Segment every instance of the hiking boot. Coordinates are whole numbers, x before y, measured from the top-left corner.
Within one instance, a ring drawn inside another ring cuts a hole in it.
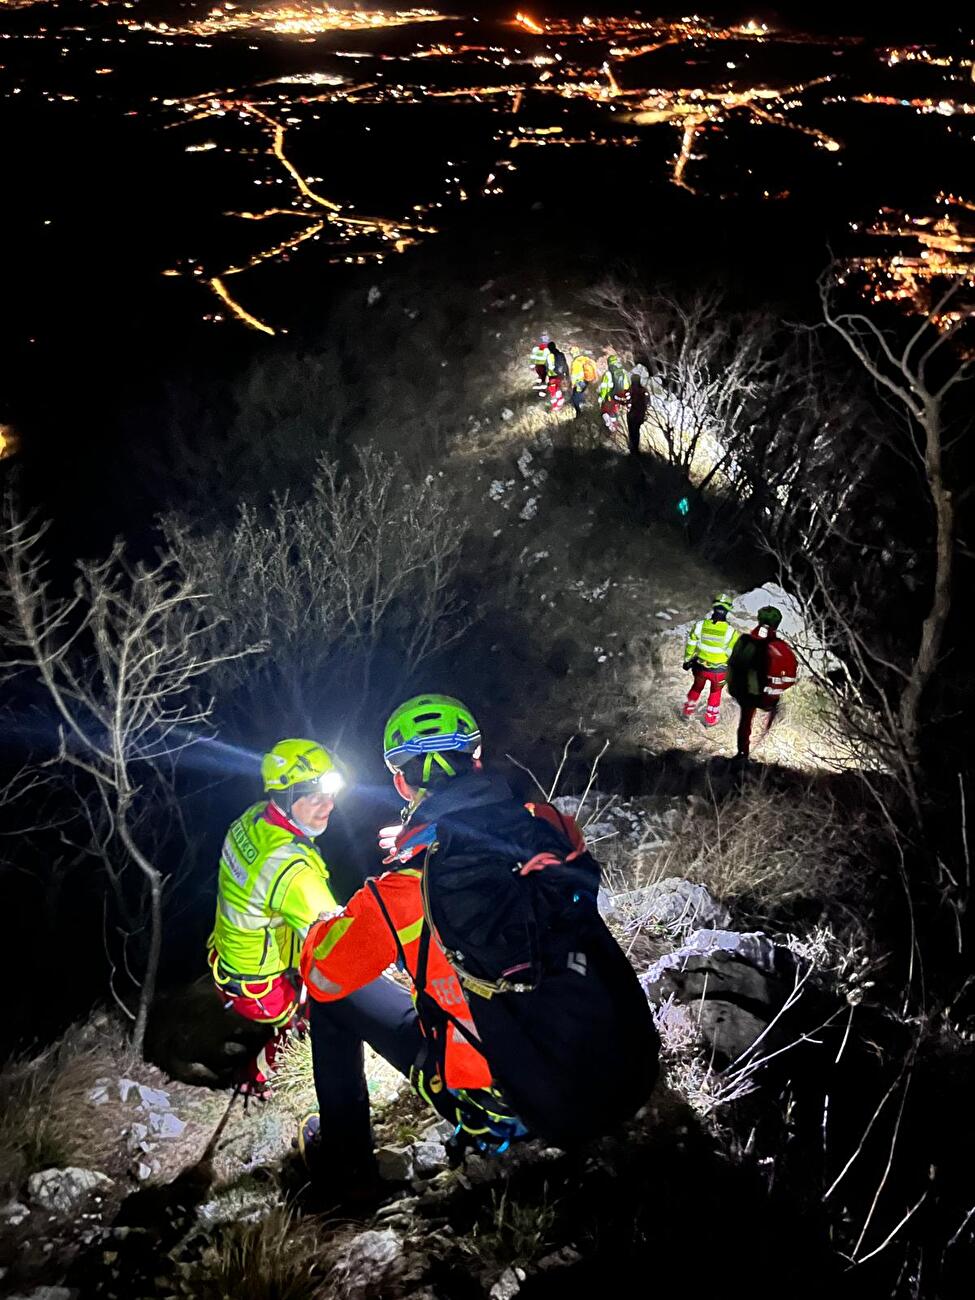
[[[381,1181],[372,1151],[352,1153],[340,1145],[327,1144],[322,1138],[318,1112],[306,1116],[299,1126],[296,1145],[309,1176],[311,1198],[324,1214],[359,1217],[373,1213],[390,1196],[390,1189]]]

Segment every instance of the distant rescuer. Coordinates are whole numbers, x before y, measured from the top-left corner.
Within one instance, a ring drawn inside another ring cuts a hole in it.
[[[756,711],[764,711],[767,715],[763,739],[774,723],[782,696],[796,682],[798,669],[795,653],[777,631],[782,619],[781,610],[771,605],[760,608],[757,615],[758,624],[748,635],[738,639],[731,654],[728,667],[729,692],[740,706],[736,759],[743,761],[749,759],[751,731]]]
[[[357,892],[342,911],[313,925],[303,946],[301,969],[313,1006],[312,1050],[319,1050],[314,1017],[322,1007],[337,1006],[394,962],[411,979],[423,1038],[410,1077],[416,1092],[455,1126],[455,1141],[502,1149],[529,1131],[563,1147],[609,1131],[634,1114],[650,1093],[657,1073],[657,1039],[645,997],[630,964],[606,928],[595,905],[600,873],[574,821],[548,804],[522,804],[502,777],[481,770],[481,734],[466,705],[447,695],[425,695],[408,700],[393,712],[384,729],[384,757],[397,791],[407,804],[402,826],[381,833],[390,869]],[[332,1165],[332,1144],[322,1116],[321,1165]]]
[[[694,717],[698,702],[705,686],[710,687],[704,721],[705,727],[713,727],[719,723],[721,696],[727,674],[729,657],[740,634],[726,620],[735,598],[721,592],[714,597],[712,611],[708,617],[698,621],[692,626],[686,642],[683,669],[694,673],[693,683],[687,695],[682,712],[684,719],[690,722]]]
[[[550,371],[554,368],[554,361],[550,349],[551,338],[548,333],[544,332],[539,335],[538,340],[531,349],[529,360],[536,373],[535,388],[540,396],[546,394]]]
[[[577,419],[581,417],[584,395],[589,386],[597,381],[597,374],[595,362],[593,358],[582,352],[578,346],[572,345],[570,349],[571,362],[570,367],[571,401]]]

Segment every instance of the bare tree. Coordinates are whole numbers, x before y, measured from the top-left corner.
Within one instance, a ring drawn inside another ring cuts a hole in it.
[[[330,692],[364,699],[369,691],[380,646],[394,645],[402,675],[408,676],[431,654],[459,634],[457,601],[451,584],[460,556],[461,530],[442,480],[432,475],[418,482],[408,481],[399,462],[370,447],[358,452],[356,473],[343,476],[334,462],[321,460],[306,498],[280,494],[263,510],[242,501],[235,526],[197,535],[184,517],[170,516],[162,522],[167,541],[189,581],[214,592],[215,608],[223,618],[214,625],[215,655],[226,656],[217,674],[235,686],[257,677],[270,689],[278,714],[283,704],[305,719],[309,685],[328,681]],[[273,645],[273,654],[262,662],[231,657],[234,649],[259,640]]]
[[[862,438],[863,404],[845,381],[838,382],[815,333],[775,323],[768,315],[742,315],[726,310],[719,293],[700,294],[685,303],[666,294],[641,298],[616,283],[598,288],[595,298],[621,348],[646,365],[650,373],[644,435],[698,500],[707,497],[724,537],[756,526],[771,534],[795,531],[797,498],[806,501],[809,512],[837,513],[839,503],[865,473],[872,452]],[[806,527],[807,544],[816,530]]]
[[[894,666],[902,683],[896,704],[899,743],[909,764],[916,764],[921,718],[921,699],[939,661],[950,609],[955,543],[955,506],[945,478],[945,457],[949,436],[946,402],[954,387],[972,378],[975,358],[961,359],[950,345],[972,319],[968,312],[948,310],[961,287],[958,281],[951,283],[934,306],[923,317],[903,343],[895,330],[884,329],[867,313],[838,311],[833,302],[833,276],[828,272],[820,279],[820,293],[825,321],[844,339],[865,371],[907,417],[908,445],[919,461],[935,522],[930,605],[922,624],[916,652],[908,667]]]
[[[134,1046],[141,1052],[158,970],[163,934],[163,894],[169,873],[158,860],[155,836],[147,823],[151,805],[172,792],[174,766],[181,751],[195,742],[211,715],[213,700],[199,693],[200,681],[228,656],[248,653],[247,649],[213,651],[216,618],[208,612],[208,599],[166,555],[156,565],[131,564],[119,543],[103,562],[79,562],[74,589],[63,595],[56,589],[43,545],[48,525],[21,513],[8,492],[0,553],[0,640],[6,646],[5,674],[27,673],[40,683],[56,716],[59,752],[47,763],[66,772],[91,835],[87,850],[104,863],[115,898],[124,902],[123,873],[133,867],[142,881],[139,895],[146,900],[148,943],[138,982],[137,1006],[132,1016]]]

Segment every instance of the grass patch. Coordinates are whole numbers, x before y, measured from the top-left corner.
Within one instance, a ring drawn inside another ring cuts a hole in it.
[[[862,866],[859,848],[864,832],[863,820],[840,807],[823,784],[811,782],[800,790],[773,789],[770,783],[761,782],[746,788],[738,797],[720,800],[714,795],[696,799],[670,843],[654,857],[655,878],[676,876],[704,885],[714,897],[753,911],[780,911],[802,900],[819,900],[826,905],[841,896],[849,903],[863,893],[858,881]]]
[[[105,1017],[96,1016],[92,1022],[68,1031],[61,1042],[34,1055],[12,1058],[0,1072],[0,1191],[14,1195],[31,1174],[52,1167],[66,1167],[81,1160],[90,1165],[90,1119],[87,1095],[99,1076],[124,1072],[132,1057],[120,1026]]]
[[[188,1270],[182,1280],[182,1294],[201,1300],[309,1300],[321,1294],[324,1275],[320,1264],[321,1242],[313,1220],[296,1221],[287,1209],[276,1207],[256,1222],[234,1224],[221,1231],[205,1249],[200,1260]]]
[[[488,1259],[500,1266],[531,1264],[548,1252],[553,1242],[553,1232],[557,1218],[557,1202],[549,1199],[548,1183],[544,1183],[539,1198],[532,1200],[513,1197],[508,1183],[500,1193],[493,1191],[486,1223],[474,1225],[466,1248],[481,1259]]]

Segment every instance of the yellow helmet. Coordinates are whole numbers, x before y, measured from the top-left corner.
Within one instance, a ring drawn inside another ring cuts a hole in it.
[[[319,743],[306,739],[285,739],[277,743],[262,759],[261,772],[265,790],[270,793],[291,790],[296,794],[320,793],[334,795],[344,786],[345,780],[332,756]]]

